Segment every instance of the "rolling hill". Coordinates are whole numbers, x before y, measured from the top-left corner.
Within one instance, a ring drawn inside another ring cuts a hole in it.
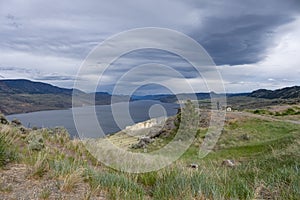
[[[76,89],[76,90],[57,87],[50,84],[21,79],[15,80],[0,80],[0,113],[6,114],[23,113],[43,110],[66,109],[72,107],[72,95],[75,90],[75,94],[81,97],[75,104],[78,106],[86,105],[90,103],[86,99],[86,97],[91,97],[88,95],[94,95],[94,94],[88,94]],[[111,94],[100,92],[95,94],[95,100],[95,104],[100,105],[105,105],[110,104],[111,100]]]
[[[292,87],[287,87],[275,90],[271,90],[261,89],[254,91],[250,94],[248,95],[251,97],[263,98],[270,99],[287,99],[296,98],[300,98],[300,86],[294,86]]]

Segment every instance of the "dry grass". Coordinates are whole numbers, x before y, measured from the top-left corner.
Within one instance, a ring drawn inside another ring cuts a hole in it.
[[[74,171],[66,176],[63,182],[63,185],[61,186],[61,190],[66,192],[70,192],[76,187],[80,185],[84,180],[83,174],[84,172],[84,168],[79,168]]]
[[[32,177],[39,178],[43,177],[44,174],[48,171],[50,167],[49,166],[48,158],[49,152],[48,154],[49,150],[47,149],[44,151],[39,152],[37,156],[34,164],[30,170],[29,168],[30,173]]]

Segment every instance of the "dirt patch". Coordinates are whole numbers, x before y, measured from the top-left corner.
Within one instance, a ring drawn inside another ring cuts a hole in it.
[[[0,193],[1,199],[5,200],[18,199],[60,199],[86,199],[89,194],[91,194],[90,199],[105,199],[101,193],[96,194],[91,192],[88,184],[83,182],[80,185],[69,192],[65,192],[60,189],[63,183],[63,180],[60,180],[45,176],[45,177],[39,179],[35,179],[29,176],[28,172],[29,166],[22,164],[13,164],[8,166],[4,169],[0,170]]]

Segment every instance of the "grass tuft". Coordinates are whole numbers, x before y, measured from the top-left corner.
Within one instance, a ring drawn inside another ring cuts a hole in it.
[[[74,171],[66,176],[63,182],[61,189],[63,191],[68,192],[72,191],[75,187],[80,186],[78,185],[84,181],[83,173],[84,175],[84,168],[79,168]]]

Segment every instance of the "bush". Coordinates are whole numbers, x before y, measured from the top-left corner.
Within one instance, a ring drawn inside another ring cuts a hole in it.
[[[15,160],[16,156],[15,152],[11,150],[11,144],[8,139],[7,136],[1,133],[0,138],[0,167],[2,167],[8,163],[9,162],[13,160]]]
[[[44,139],[41,133],[37,132],[32,132],[27,136],[28,148],[31,150],[37,151],[41,151],[45,146],[44,143]]]
[[[1,136],[0,134],[0,167],[2,167],[5,163],[7,159],[7,154],[6,156],[7,148],[7,147],[2,134]]]
[[[260,114],[265,115],[263,114],[268,115],[274,115],[274,113],[268,110],[261,109],[257,109],[253,111],[251,111],[255,114]]]

